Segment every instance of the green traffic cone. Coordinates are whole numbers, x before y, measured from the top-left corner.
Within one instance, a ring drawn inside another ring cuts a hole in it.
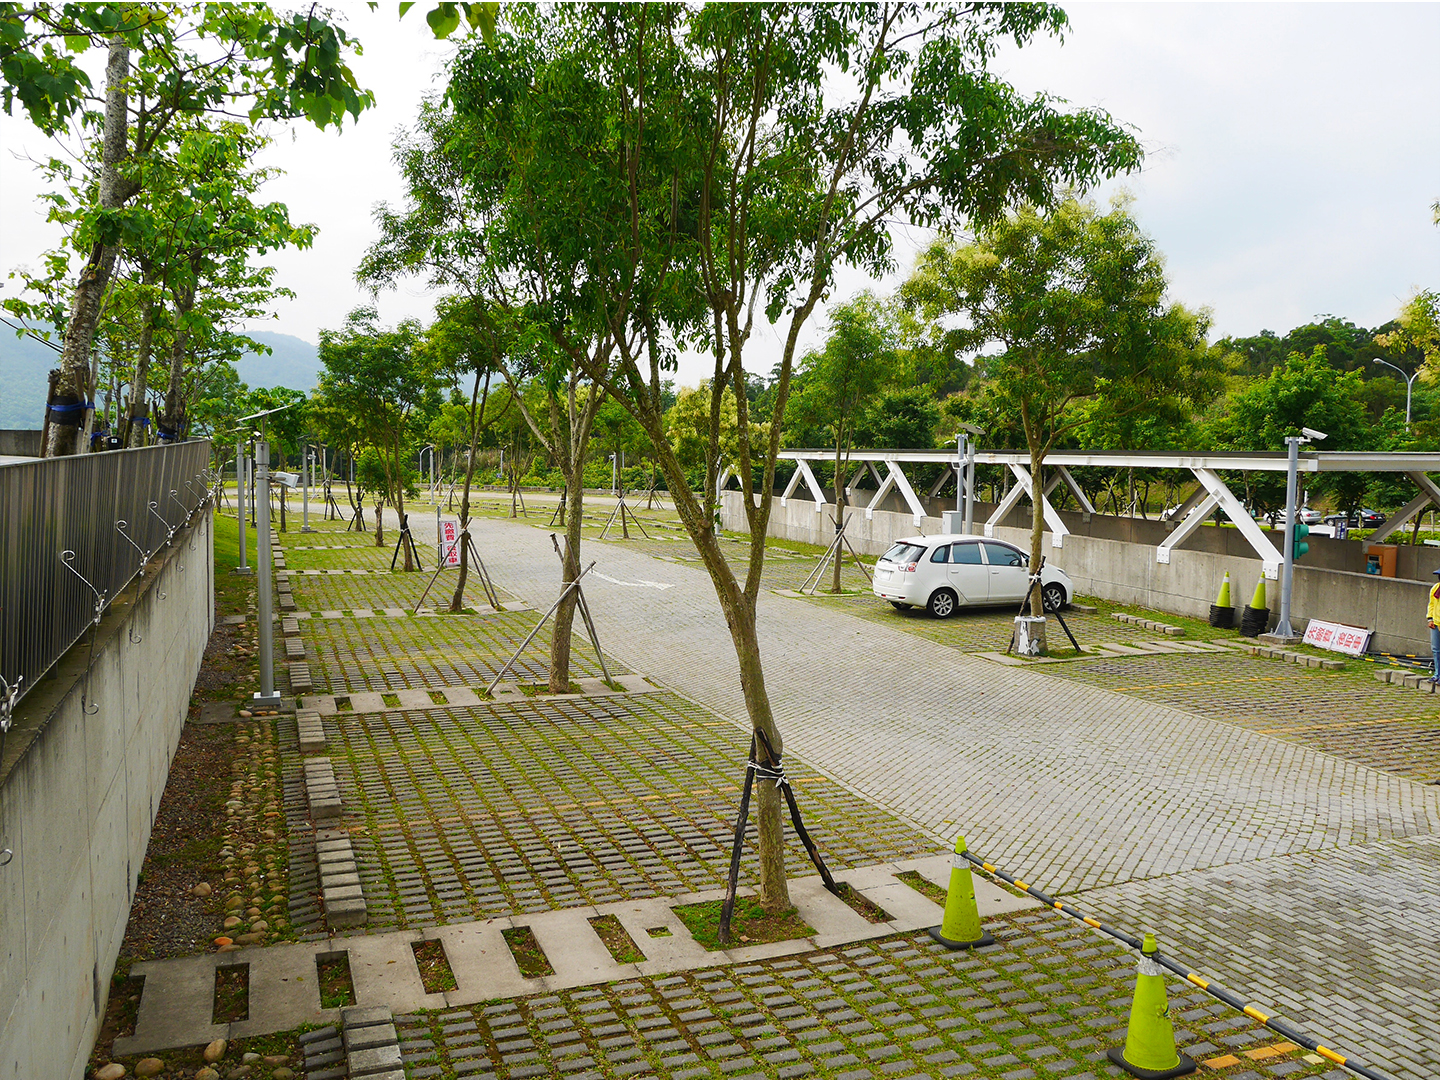
[[[1268,605],[1266,595],[1265,580],[1263,572],[1258,581],[1249,607],[1256,610],[1264,610],[1268,609]]]
[[[1225,575],[1216,600],[1215,606],[1219,608],[1227,608],[1231,607],[1231,588],[1229,571]]]
[[[1164,970],[1157,961],[1158,947],[1154,934],[1146,933],[1138,964],[1136,986],[1132,1003],[1125,1045],[1109,1049],[1106,1054],[1112,1062],[1132,1075],[1147,1080],[1164,1080],[1196,1071],[1196,1063],[1184,1053],[1177,1053],[1164,982]]]
[[[967,848],[963,837],[957,837],[954,853],[952,857],[950,879],[942,925],[928,929],[930,936],[951,950],[975,948],[993,944],[995,939],[981,928],[970,865],[964,856]]]

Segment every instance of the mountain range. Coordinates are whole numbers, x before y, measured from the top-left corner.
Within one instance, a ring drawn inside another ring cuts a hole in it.
[[[0,429],[37,429],[43,426],[45,393],[49,371],[57,365],[58,352],[48,344],[14,336],[0,327]],[[251,387],[281,386],[307,392],[315,387],[320,367],[316,345],[291,335],[267,332],[253,332],[248,336],[273,350],[268,356],[247,351],[239,360],[237,368],[241,380]]]

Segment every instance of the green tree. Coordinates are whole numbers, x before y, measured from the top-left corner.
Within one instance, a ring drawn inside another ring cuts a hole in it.
[[[72,55],[103,47],[106,53],[104,111],[84,112],[85,127],[97,132],[98,152],[81,156],[96,163],[94,181],[72,240],[87,256],[74,282],[63,322],[63,346],[54,400],[59,409],[48,429],[43,453],[53,456],[82,452],[92,419],[87,407],[96,386],[90,351],[118,254],[135,243],[137,224],[131,205],[149,181],[151,159],[172,141],[172,128],[184,120],[208,115],[245,117],[249,120],[305,118],[323,128],[369,106],[372,95],[358,88],[345,60],[353,44],[325,12],[317,8],[282,18],[264,3],[205,4],[20,5],[0,4],[0,76],[4,81],[3,103],[8,112],[17,98],[43,130],[54,132],[66,118],[83,110],[88,84],[71,58],[56,50],[57,41]]]
[[[1322,344],[1307,355],[1293,353],[1264,379],[1254,380],[1230,396],[1225,414],[1214,421],[1212,429],[1216,444],[1226,449],[1275,452],[1285,450],[1285,439],[1306,426],[1327,432],[1324,451],[1360,451],[1370,449],[1374,428],[1360,399],[1361,375],[1357,370],[1338,375],[1326,358],[1326,348]],[[1271,515],[1283,510],[1286,480],[1283,473],[1267,473],[1247,478],[1247,494],[1253,508]],[[1336,490],[1340,500],[1350,510],[1363,496],[1365,484],[1356,489],[1351,474],[1334,474],[1347,479],[1336,481],[1327,476],[1312,483],[1317,491]],[[1304,505],[1303,491],[1297,496]]]
[[[896,363],[894,336],[882,306],[872,294],[865,292],[830,312],[829,334],[823,349],[802,356],[794,375],[794,389],[785,422],[797,422],[807,430],[823,429],[826,442],[834,448],[835,527],[838,532],[845,518],[846,488],[850,453],[860,417]],[[831,592],[841,593],[842,549],[837,547],[834,559]]]
[[[342,330],[320,330],[319,355],[323,365],[318,386],[329,406],[349,413],[359,428],[364,444],[374,451],[376,466],[371,475],[371,486],[394,508],[403,527],[405,520],[405,496],[411,487],[410,448],[439,404],[442,371],[420,346],[422,328],[410,319],[392,328],[381,327],[374,309],[360,308],[351,312]],[[414,565],[408,545],[404,547],[404,570],[413,571]],[[383,530],[377,510],[376,544],[383,547]]]
[[[963,246],[941,238],[921,256],[915,271],[901,293],[936,324],[935,334],[951,348],[972,351],[999,348],[986,358],[987,376],[979,390],[990,412],[1017,418],[1025,440],[1036,497],[1032,499],[1031,566],[1039,567],[1042,555],[1044,464],[1047,455],[1083,424],[1095,422],[1097,409],[1112,419],[1145,412],[1159,396],[1206,402],[1219,388],[1217,364],[1203,342],[1208,319],[1165,301],[1166,286],[1160,255],[1120,202],[1104,214],[1092,203],[1069,197],[1047,214],[1029,205],[977,229],[974,242]],[[1032,599],[1034,615],[1044,613],[1037,590]],[[964,325],[946,322],[958,315]]]
[[[449,609],[453,614],[462,611],[469,570],[469,527],[472,485],[478,462],[478,446],[486,431],[505,416],[513,399],[504,394],[498,408],[492,406],[492,382],[498,379],[505,359],[506,339],[503,325],[493,310],[470,298],[445,297],[436,304],[437,319],[426,332],[425,346],[431,353],[437,366],[451,376],[471,375],[473,384],[467,408],[462,401],[443,414],[447,422],[446,434],[467,447],[460,513],[461,540],[459,573]],[[435,423],[430,432],[435,437]]]
[[[755,623],[765,546],[753,543],[743,583],[721,550],[716,528],[719,435],[727,387],[733,390],[739,431],[752,423],[744,352],[758,316],[785,323],[767,445],[758,457],[740,440],[741,505],[753,537],[765,535],[799,334],[843,264],[877,273],[890,267],[890,224],[898,217],[929,225],[969,217],[984,221],[1021,198],[1047,204],[1058,186],[1089,181],[1139,164],[1139,144],[1101,112],[1067,112],[1048,99],[1026,99],[985,69],[999,43],[1063,30],[1064,13],[1043,5],[974,6],[777,4],[508,7],[502,13],[520,33],[488,47],[463,49],[453,69],[449,99],[476,119],[477,149],[503,215],[496,237],[525,238],[528,259],[564,272],[565,286],[552,301],[587,326],[602,321],[614,343],[615,369],[604,372],[576,348],[566,351],[632,412],[648,434],[683,521],[711,578],[733,635],[746,705],[763,760],[776,761],[784,749],[767,694]],[[692,492],[666,436],[660,387],[682,342],[713,357],[705,483]],[[757,787],[761,903],[770,910],[788,906],[778,788],[764,782]]]

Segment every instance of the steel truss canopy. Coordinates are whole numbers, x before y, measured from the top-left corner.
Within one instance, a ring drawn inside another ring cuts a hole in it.
[[[1289,458],[1285,452],[1263,453],[1106,452],[1056,451],[1046,456],[1045,467],[1051,474],[1041,494],[1043,516],[1052,535],[1052,546],[1060,548],[1069,531],[1048,497],[1062,482],[1073,493],[1087,518],[1097,512],[1069,471],[1074,467],[1168,469],[1189,469],[1200,485],[1170,519],[1182,518],[1156,550],[1157,563],[1169,564],[1171,553],[1217,510],[1232,521],[1263,562],[1265,577],[1275,579],[1284,557],[1219,475],[1223,471],[1286,472]],[[1301,452],[1298,464],[1299,473],[1364,472],[1404,473],[1414,482],[1420,494],[1393,514],[1369,537],[1367,543],[1379,543],[1429,507],[1440,508],[1440,487],[1426,473],[1440,471],[1440,454],[1388,453]],[[955,471],[957,484],[963,484],[962,462],[955,452],[944,450],[880,450],[849,451],[847,491],[865,474],[873,477],[878,488],[864,511],[868,519],[891,491],[898,491],[911,510],[917,529],[926,513],[902,468],[907,465],[942,464]],[[974,462],[1007,467],[1016,481],[982,528],[988,537],[1022,497],[1031,496],[1032,484],[1028,451],[973,451]],[[820,512],[827,503],[812,465],[835,462],[835,449],[783,449],[778,458],[796,462],[798,468],[780,498],[784,506],[803,482]],[[933,497],[951,476],[945,472],[929,491]]]

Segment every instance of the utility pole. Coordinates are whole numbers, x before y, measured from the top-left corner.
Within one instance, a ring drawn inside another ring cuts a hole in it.
[[[1308,428],[1302,428],[1302,435],[1286,437],[1288,453],[1286,509],[1281,590],[1281,607],[1278,622],[1273,634],[1277,638],[1292,639],[1296,637],[1290,622],[1294,564],[1295,527],[1298,513],[1296,505],[1298,481],[1298,454],[1300,445],[1328,437],[1324,433]]]
[[[269,414],[294,407],[295,403],[240,418],[240,424],[260,418],[261,426],[256,447],[256,495],[257,563],[258,625],[260,672],[260,691],[252,695],[257,703],[278,706],[282,697],[274,687],[273,648],[272,552],[270,526],[270,469],[267,421]]]

